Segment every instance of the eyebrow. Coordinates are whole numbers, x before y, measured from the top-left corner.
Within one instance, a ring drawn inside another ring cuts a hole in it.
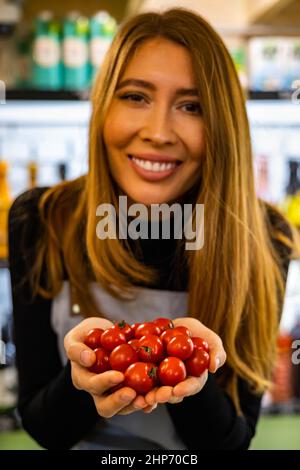
[[[155,85],[152,83],[144,80],[138,79],[126,79],[118,84],[116,90],[118,90],[127,86],[130,85],[148,89],[148,90],[155,91],[156,89]],[[176,95],[183,96],[187,95],[192,96],[199,96],[199,91],[195,88],[181,88],[176,90]]]

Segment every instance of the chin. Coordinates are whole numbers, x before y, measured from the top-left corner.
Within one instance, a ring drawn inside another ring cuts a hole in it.
[[[164,196],[163,194],[154,194],[146,193],[144,194],[140,193],[138,194],[128,194],[128,197],[134,202],[143,204],[147,206],[149,206],[152,204],[159,204],[168,203],[173,200],[174,200],[174,196],[172,199],[172,197],[168,195]]]

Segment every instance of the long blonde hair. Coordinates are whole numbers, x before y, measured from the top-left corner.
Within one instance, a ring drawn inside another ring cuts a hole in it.
[[[205,126],[206,154],[202,167],[201,180],[194,202],[205,204],[205,244],[202,250],[185,252],[189,271],[188,298],[188,316],[195,317],[221,336],[227,355],[227,365],[220,377],[221,384],[231,396],[239,411],[238,378],[246,379],[256,392],[262,392],[268,384],[274,357],[278,324],[284,289],[280,260],[273,247],[265,204],[258,201],[255,193],[250,136],[244,97],[233,62],[220,37],[204,19],[184,9],[173,9],[163,13],[146,13],[131,18],[119,30],[94,85],[92,93],[92,111],[89,130],[89,169],[87,174],[75,180],[62,183],[48,190],[41,198],[39,207],[45,230],[39,248],[32,276],[38,293],[52,298],[61,290],[64,268],[85,315],[101,315],[88,288],[90,280],[97,281],[114,296],[122,296],[122,292],[134,292],[133,286],[151,284],[156,278],[157,272],[137,261],[125,240],[113,239],[99,240],[96,236],[96,207],[102,203],[111,203],[118,209],[118,188],[110,175],[103,137],[103,124],[118,82],[134,51],[149,38],[162,37],[186,47],[192,56]],[[47,269],[47,285],[41,286],[40,279],[43,262]]]

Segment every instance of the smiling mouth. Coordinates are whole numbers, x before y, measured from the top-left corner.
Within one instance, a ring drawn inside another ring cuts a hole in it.
[[[136,165],[140,168],[147,171],[155,173],[169,172],[169,171],[173,170],[179,166],[182,162],[178,160],[173,162],[160,162],[143,159],[138,158],[132,155],[128,155],[128,158]]]

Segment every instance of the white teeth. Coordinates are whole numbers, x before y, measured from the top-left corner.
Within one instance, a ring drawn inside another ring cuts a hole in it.
[[[156,172],[165,171],[176,167],[176,163],[165,163],[153,162],[136,158],[137,157],[132,157],[132,159],[136,164],[142,168],[147,170]]]

